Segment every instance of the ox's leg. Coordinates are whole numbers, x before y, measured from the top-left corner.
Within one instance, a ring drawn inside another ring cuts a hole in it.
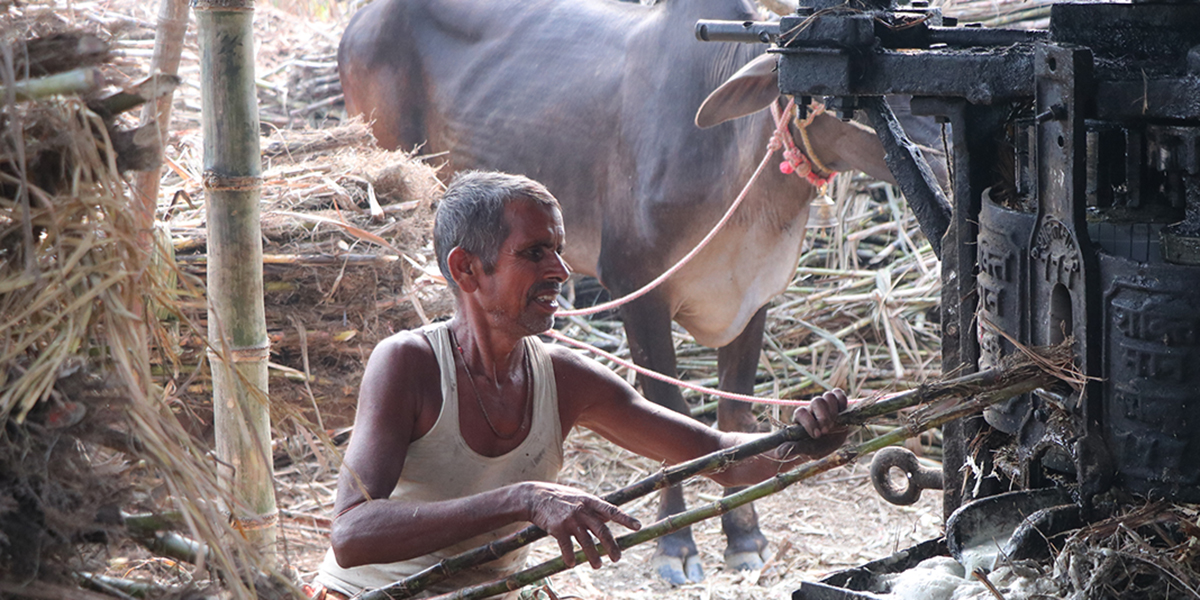
[[[767,310],[764,305],[754,316],[740,335],[718,352],[719,387],[723,390],[747,395],[752,394],[763,341],[763,335]],[[757,515],[751,503],[722,515],[722,526],[727,539],[727,546],[724,557],[727,568],[735,570],[760,569],[769,555],[767,541],[759,529]],[[721,399],[718,405],[718,428],[724,431],[756,432],[758,425],[750,403]],[[727,488],[724,494],[729,495],[745,488]]]
[[[666,305],[651,294],[622,307],[622,316],[633,359],[639,365],[672,377],[676,376],[676,360],[671,334],[671,319]],[[674,586],[703,580],[704,574],[690,528],[685,528],[658,539],[652,565],[661,577]],[[655,403],[680,413],[691,414],[680,391],[676,386],[645,377],[638,376],[645,396]],[[682,487],[677,485],[663,490],[660,496],[658,519],[684,511],[686,507]]]

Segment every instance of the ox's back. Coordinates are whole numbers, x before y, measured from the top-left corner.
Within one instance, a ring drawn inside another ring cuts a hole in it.
[[[423,153],[448,151],[450,169],[487,168],[525,174],[543,183],[563,202],[570,246],[587,246],[589,251],[569,251],[574,267],[592,273],[599,247],[600,212],[607,203],[628,215],[634,195],[655,202],[684,202],[694,211],[705,196],[725,194],[727,174],[713,171],[712,164],[734,165],[743,145],[736,127],[704,131],[695,127],[691,118],[705,96],[758,50],[744,45],[700,44],[693,39],[691,29],[697,18],[749,18],[740,0],[694,2],[677,0],[653,7],[607,0],[378,0],[355,14],[338,52],[348,110],[375,120],[375,134],[385,148],[410,148],[424,143]]]
[[[731,202],[758,162],[772,127],[765,110],[707,129],[697,128],[692,119],[707,95],[764,49],[746,44],[703,44],[691,33],[698,18],[744,20],[756,17],[744,0],[668,0],[651,7],[611,0],[376,0],[352,19],[339,50],[339,63],[349,111],[375,119],[375,135],[386,148],[410,148],[424,143],[423,153],[447,151],[450,170],[485,168],[523,174],[542,182],[562,202],[567,238],[565,257],[575,271],[596,275],[617,294],[627,291],[658,275],[697,242]],[[807,203],[815,192],[805,181],[769,170],[733,223],[701,256],[660,290],[670,314],[707,345],[722,345],[738,333],[757,309],[787,284],[798,256]],[[838,144],[840,122],[828,118],[827,134],[817,140]]]

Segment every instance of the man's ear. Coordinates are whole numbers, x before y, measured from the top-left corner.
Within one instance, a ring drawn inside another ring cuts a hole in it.
[[[481,266],[476,256],[460,247],[454,247],[447,256],[447,261],[451,276],[461,291],[466,292],[473,292],[477,287],[476,277],[481,271]]]

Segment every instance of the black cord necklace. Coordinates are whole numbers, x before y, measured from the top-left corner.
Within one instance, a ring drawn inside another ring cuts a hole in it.
[[[532,370],[528,358],[523,361],[527,377],[527,391],[526,404],[523,408],[521,421],[517,429],[507,436],[500,433],[492,421],[484,405],[480,394],[474,381],[473,375],[469,367],[463,350],[452,330],[447,328],[453,345],[459,356],[478,405],[486,423],[490,429],[497,438],[505,441],[512,440],[526,428],[527,423],[526,414],[529,405],[532,401],[533,391],[533,379]]]

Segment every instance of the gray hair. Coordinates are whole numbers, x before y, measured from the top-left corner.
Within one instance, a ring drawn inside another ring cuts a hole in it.
[[[451,181],[437,207],[434,226],[434,248],[440,270],[454,292],[458,289],[450,274],[447,255],[457,246],[480,258],[485,273],[490,274],[494,271],[500,247],[511,231],[504,214],[505,207],[513,201],[529,201],[561,210],[558,202],[543,185],[524,176],[495,172],[470,171],[457,174]]]

